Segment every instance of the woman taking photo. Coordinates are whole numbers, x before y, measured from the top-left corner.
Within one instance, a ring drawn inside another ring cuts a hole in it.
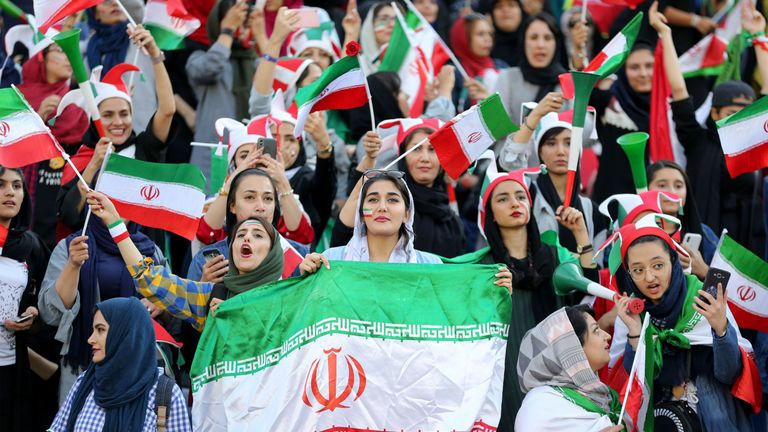
[[[79,376],[49,429],[54,432],[66,432],[133,431],[156,430],[162,421],[167,432],[186,432],[192,430],[184,396],[173,380],[164,375],[162,368],[157,367],[156,352],[156,341],[153,325],[145,306],[137,298],[116,298],[95,304],[96,311],[92,319],[93,329],[88,341],[93,353],[93,361],[85,372]],[[166,410],[158,410],[158,398],[167,400]],[[166,412],[166,418],[158,419],[158,413]]]
[[[229,253],[232,263],[221,283],[201,282],[184,279],[171,273],[168,268],[144,257],[129,236],[118,234],[113,238],[131,275],[137,291],[156,306],[189,323],[198,330],[202,331],[209,308],[214,312],[219,303],[231,297],[262,285],[279,280],[283,272],[283,252],[278,235],[273,226],[264,218],[256,216],[244,218],[241,222],[233,224],[229,238]],[[104,195],[98,192],[93,191],[88,193],[88,202],[92,210],[114,233],[125,232],[125,226],[111,201]]]
[[[580,432],[588,431],[613,432],[624,430],[624,426],[616,426],[621,409],[620,401],[616,392],[599,380],[596,372],[609,363],[610,335],[598,327],[593,311],[586,305],[566,307],[553,313],[527,333],[521,344],[520,354],[517,364],[517,375],[526,395],[516,419],[515,431]]]
[[[576,261],[575,257],[568,252],[544,243],[541,238],[535,218],[532,214],[532,200],[524,178],[524,174],[534,174],[539,171],[531,169],[495,175],[482,196],[480,219],[481,231],[487,240],[489,247],[449,261],[459,263],[503,264],[511,270],[512,302],[513,310],[520,312],[512,314],[507,345],[506,362],[500,427],[504,426],[511,429],[523,398],[515,370],[521,340],[526,332],[563,304],[576,300],[556,297],[552,286],[551,275],[558,264],[563,260]],[[556,211],[556,220],[572,233],[579,244],[587,246],[589,239],[582,213],[572,207],[566,209],[559,207]],[[585,248],[577,259],[589,278],[597,281],[597,271],[591,262],[593,256],[591,248]]]
[[[753,431],[746,406],[755,403],[753,391],[743,392],[735,383],[747,378],[756,367],[747,353],[752,351],[751,344],[740,336],[739,329],[728,307],[723,285],[718,282],[716,296],[705,290],[697,276],[684,274],[677,255],[685,252],[656,222],[659,217],[675,222],[670,217],[661,215],[648,215],[633,225],[623,226],[611,241],[621,240],[612,246],[620,249],[621,264],[615,271],[620,291],[645,300],[645,312],[651,315],[645,339],[648,348],[662,355],[653,365],[652,402],[656,407],[660,404],[686,404],[698,413],[698,419],[691,417],[691,421],[699,421],[703,430],[709,431],[726,430]],[[625,296],[616,302],[621,323],[616,326],[613,355],[623,351],[623,367],[628,374],[631,369],[641,332],[641,316],[626,311],[630,297]]]
[[[0,198],[4,204],[0,208],[0,247],[2,251],[0,259],[0,431],[43,430],[54,414],[57,405],[55,380],[43,381],[30,371],[29,346],[45,357],[55,358],[58,354],[53,339],[53,329],[49,328],[42,332],[39,323],[37,304],[37,295],[50,252],[38,236],[28,229],[31,218],[31,201],[27,195],[21,170],[0,167]]]

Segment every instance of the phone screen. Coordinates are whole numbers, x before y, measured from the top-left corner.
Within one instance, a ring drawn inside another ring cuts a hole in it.
[[[203,255],[207,263],[208,260],[209,261],[218,256],[222,254],[217,250],[213,249],[209,250],[203,251]]]
[[[320,26],[320,16],[316,10],[308,9],[300,9],[296,12],[299,18],[297,25],[300,28],[316,28]]]

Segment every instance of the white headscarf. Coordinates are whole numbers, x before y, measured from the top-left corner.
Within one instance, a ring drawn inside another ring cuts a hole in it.
[[[379,45],[376,39],[373,21],[374,19],[374,11],[376,8],[376,3],[368,12],[361,26],[360,37],[361,51],[360,56],[364,63],[364,70],[366,74],[371,74],[378,71],[379,64],[378,62],[374,63],[384,47]]]
[[[399,239],[389,258],[389,263],[417,263],[417,256],[414,244],[414,233],[413,228],[415,209],[413,197],[404,180],[402,179],[396,180],[392,178],[392,181],[400,182],[405,188],[408,193],[409,202],[408,217],[404,223],[408,236],[407,244],[402,235]],[[365,262],[370,261],[367,236],[365,232],[365,224],[360,215],[360,209],[363,198],[362,189],[357,202],[353,237],[347,245],[344,254],[344,261],[360,261]]]

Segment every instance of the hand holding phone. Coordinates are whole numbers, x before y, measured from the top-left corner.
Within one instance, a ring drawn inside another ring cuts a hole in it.
[[[302,28],[315,28],[320,27],[320,17],[317,11],[313,9],[300,9],[296,11],[299,18],[297,25],[297,27]]]
[[[22,323],[34,318],[34,315],[22,315],[15,318],[14,317],[14,322],[17,323]]]
[[[256,148],[262,150],[262,154],[267,154],[273,159],[277,160],[277,143],[275,139],[271,138],[258,138],[256,144]]]
[[[701,244],[702,238],[702,234],[692,233],[686,233],[683,239],[682,245],[687,247],[693,250],[698,250]]]
[[[721,284],[724,294],[730,277],[730,272],[712,267],[710,268],[706,275],[702,289],[717,299],[718,284]],[[705,297],[700,295],[699,298],[708,304],[710,303]]]

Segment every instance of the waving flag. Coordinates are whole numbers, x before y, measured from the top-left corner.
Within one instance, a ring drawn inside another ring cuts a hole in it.
[[[654,378],[653,369],[646,366],[653,363],[653,351],[647,349],[647,345],[652,344],[653,335],[647,331],[650,318],[650,314],[646,314],[641,329],[632,369],[624,388],[618,394],[622,396],[623,406],[634,427],[633,431],[642,432],[653,428],[653,409],[651,405],[652,395],[652,386]]]
[[[724,233],[720,239],[720,243],[711,264],[712,267],[728,271],[731,275],[727,287],[723,287],[727,295],[730,308],[740,328],[747,328],[762,331],[768,331],[768,263],[757,256]]]
[[[98,190],[109,196],[122,216],[141,225],[168,230],[189,239],[194,239],[205,200],[205,179],[199,168],[190,164],[175,164],[146,162],[112,154],[109,159],[98,183]]]
[[[492,144],[518,129],[510,120],[497,92],[490,96],[454,118],[448,122],[441,128],[430,135],[429,139],[436,152],[441,164],[451,178],[456,179]]]
[[[34,15],[40,23],[39,26],[40,31],[44,33],[52,26],[58,22],[80,11],[96,5],[103,2],[100,0],[34,0]]]
[[[724,62],[726,58],[726,49],[729,42],[711,32],[700,41],[679,57],[680,70],[685,78],[700,76],[716,76],[720,74]]]
[[[366,87],[366,78],[360,66],[358,57],[350,55],[343,58],[326,69],[317,81],[299,90],[296,95],[295,100],[298,110],[297,123],[294,130],[294,135],[298,137],[302,132],[307,118],[310,113],[323,110],[355,108],[364,105],[368,102]]]
[[[18,90],[14,87],[10,88],[0,89],[0,165],[10,168],[19,168],[37,162],[61,156],[58,144],[38,114],[31,108]]]
[[[280,431],[325,431],[462,430],[495,431],[500,415],[504,363],[511,305],[507,290],[493,285],[495,265],[460,265],[427,265],[332,261],[330,270],[323,268],[309,277],[288,279],[245,292],[221,304],[216,313],[207,320],[190,372],[195,401],[192,413],[195,430],[217,431],[258,429]],[[372,288],[386,282],[387,289]]]
[[[728,170],[732,178],[744,173],[751,172],[768,166],[768,97],[763,97],[740,111],[724,119],[717,121],[717,129]]]
[[[184,48],[184,39],[202,25],[199,20],[188,14],[181,1],[182,0],[150,0],[146,3],[144,18],[144,25],[151,33],[160,49],[165,50],[174,50]]]

